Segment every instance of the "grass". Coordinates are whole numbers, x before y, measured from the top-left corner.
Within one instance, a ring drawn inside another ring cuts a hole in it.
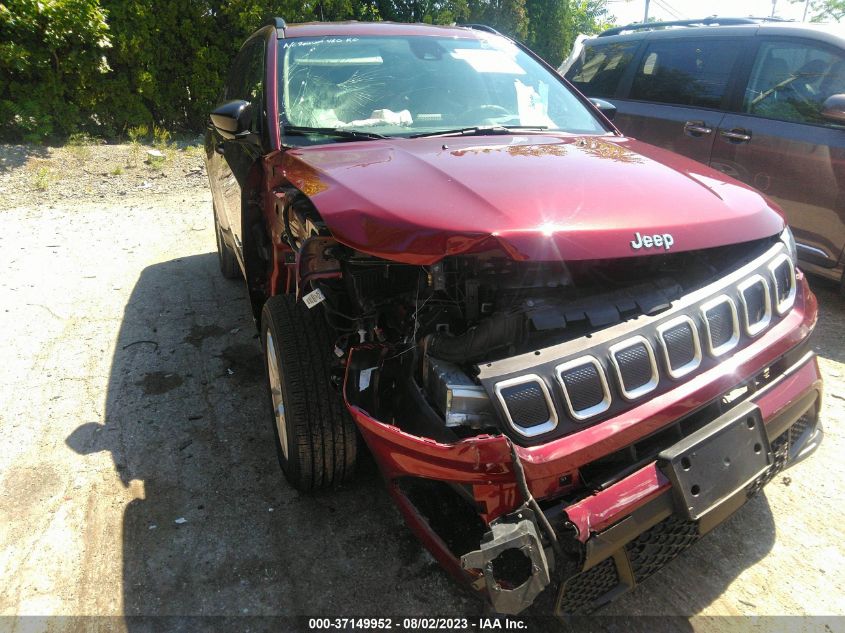
[[[203,152],[203,144],[193,144],[191,145],[186,145],[182,150],[185,155],[192,158],[201,157]]]
[[[143,145],[151,144],[153,148],[165,154],[163,158],[155,158],[149,157],[145,161],[150,168],[160,170],[164,168],[165,164],[172,161],[173,142],[171,133],[166,129],[157,125],[150,126],[144,125],[127,128],[127,133],[130,143],[130,156],[132,165],[137,167]]]
[[[113,176],[118,176],[124,173],[124,172],[123,168],[119,165],[113,168],[109,173]]]
[[[32,174],[32,187],[39,191],[46,191],[49,187],[52,176],[49,168],[45,166],[42,166],[35,169]]]
[[[153,128],[153,146],[157,149],[163,152],[168,149],[171,143],[171,135],[169,131],[161,127],[154,125]]]
[[[140,144],[140,140],[145,140],[149,135],[149,127],[146,125],[140,125],[138,126],[130,127],[127,131],[131,144],[136,145]]]
[[[66,146],[72,154],[81,159],[85,160],[90,159],[92,155],[91,146],[98,144],[101,142],[98,138],[92,136],[84,132],[80,132],[69,135]]]
[[[146,125],[141,125],[128,128],[127,132],[130,142],[130,154],[132,166],[137,167],[141,149],[141,141],[146,139],[149,135],[149,127]]]

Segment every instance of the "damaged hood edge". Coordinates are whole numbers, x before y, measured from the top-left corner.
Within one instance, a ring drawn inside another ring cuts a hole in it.
[[[499,249],[515,260],[553,261],[616,258],[701,249],[764,238],[779,233],[785,224],[776,208],[754,190],[699,163],[646,144],[619,137],[582,137],[542,134],[503,138],[393,139],[336,144],[293,149],[267,158],[279,174],[309,197],[335,238],[350,247],[384,259],[419,265],[433,264],[446,256]],[[671,246],[634,246],[653,235],[671,235]]]

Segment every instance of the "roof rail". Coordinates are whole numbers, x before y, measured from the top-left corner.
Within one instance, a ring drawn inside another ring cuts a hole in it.
[[[273,17],[267,19],[262,26],[273,26],[278,30],[284,31],[286,28],[286,22],[283,18],[279,17]]]
[[[687,27],[706,26],[723,26],[753,24],[758,24],[761,22],[789,22],[793,21],[780,18],[768,17],[740,17],[736,18],[711,16],[706,18],[659,22],[634,23],[623,26],[608,29],[599,34],[599,37],[603,37],[621,34],[622,32],[660,29],[664,27],[678,27],[683,26]]]
[[[459,26],[466,28],[488,32],[497,35],[503,35],[498,31],[489,25],[481,24],[460,24]]]

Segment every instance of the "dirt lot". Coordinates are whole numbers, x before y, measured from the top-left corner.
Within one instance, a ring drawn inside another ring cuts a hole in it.
[[[173,149],[163,167],[133,161],[130,146],[52,150],[0,147],[0,350],[0,615],[118,615],[114,620],[65,621],[74,627],[145,630],[135,615],[288,615],[337,616],[478,615],[482,608],[456,588],[405,528],[374,473],[339,493],[302,496],[287,486],[277,466],[263,388],[260,351],[242,286],[218,275],[209,194],[197,149]],[[845,302],[830,285],[813,279],[822,310],[815,344],[827,382],[824,410],[825,442],[814,456],[783,474],[728,522],[603,614],[625,617],[598,620],[588,628],[652,630],[656,622],[630,615],[693,616],[682,628],[719,631],[726,628],[836,630],[843,620],[747,620],[720,615],[845,615]],[[0,619],[0,630],[43,630],[54,622]]]

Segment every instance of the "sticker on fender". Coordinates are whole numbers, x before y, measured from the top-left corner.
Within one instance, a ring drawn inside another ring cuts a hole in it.
[[[320,303],[325,300],[325,296],[319,288],[303,296],[303,300],[307,307],[311,309]]]

